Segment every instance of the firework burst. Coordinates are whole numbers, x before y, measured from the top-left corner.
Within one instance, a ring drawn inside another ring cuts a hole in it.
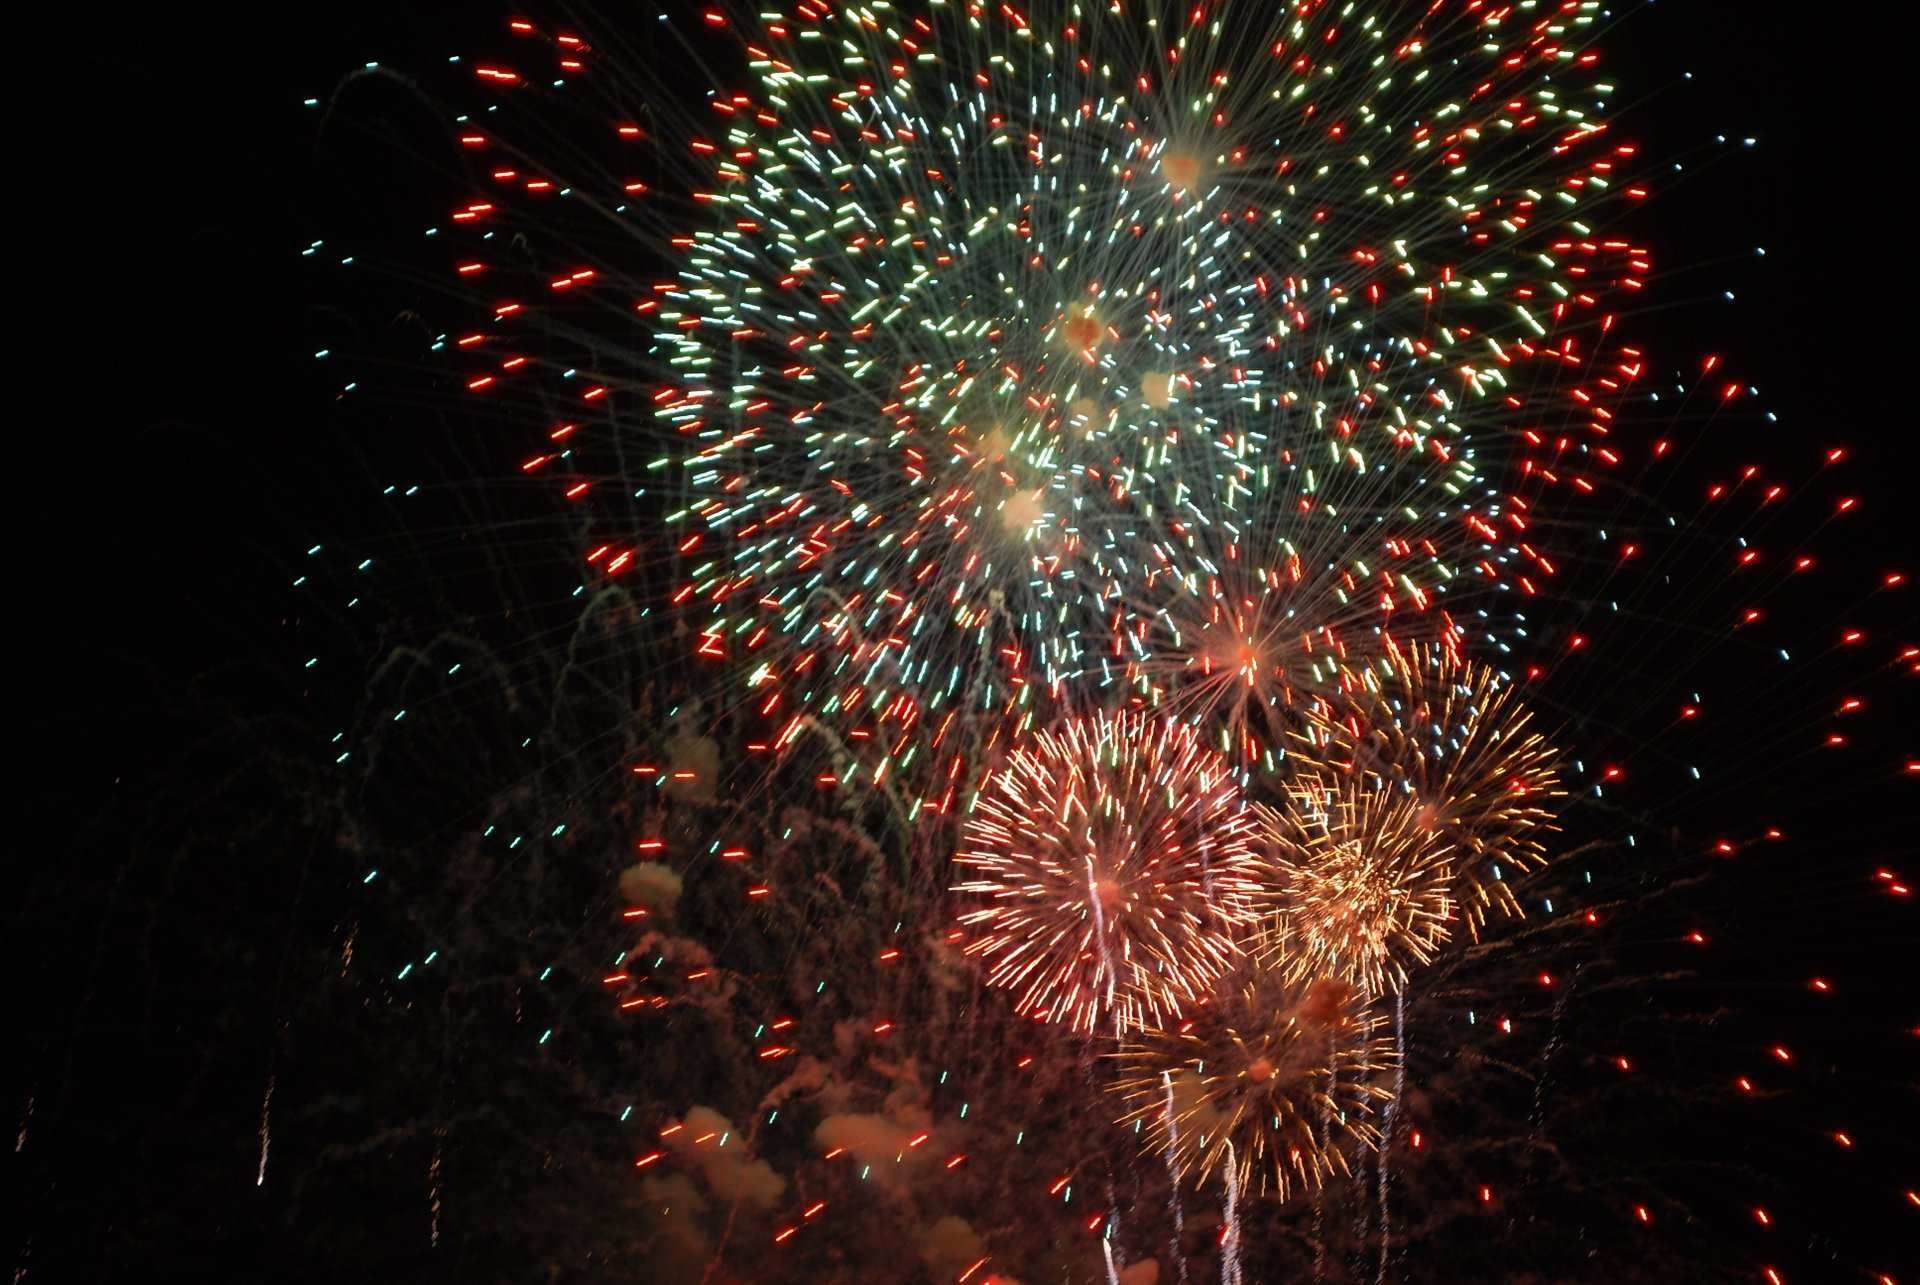
[[[1451,853],[1454,898],[1463,921],[1476,936],[1490,913],[1521,914],[1508,879],[1545,863],[1544,837],[1555,828],[1556,805],[1564,795],[1556,750],[1532,728],[1532,714],[1494,670],[1477,663],[1450,660],[1439,651],[1412,646],[1397,661],[1377,667],[1335,701],[1310,712],[1306,741],[1315,770],[1353,774],[1365,785],[1413,802],[1412,824],[1435,835]]]
[[[1316,1187],[1348,1169],[1343,1152],[1349,1142],[1372,1146],[1378,1135],[1371,1118],[1390,1096],[1371,1079],[1393,1056],[1361,994],[1346,981],[1324,977],[1297,983],[1262,969],[1222,989],[1218,998],[1174,1029],[1142,1033],[1113,1055],[1121,1070],[1114,1089],[1126,1107],[1122,1124],[1141,1123],[1148,1150],[1165,1155],[1180,1181],[1201,1182],[1231,1165],[1241,1192],[1287,1194]]]
[[[1566,418],[1515,394],[1561,336],[1600,327],[1599,296],[1629,248],[1565,241],[1617,159],[1597,142],[1587,88],[1549,81],[1559,36],[1594,20],[1594,4],[1567,3],[1510,52],[1487,39],[1503,19],[1447,8],[1348,18],[1326,6],[1203,5],[1175,20],[1116,7],[1045,6],[1045,13],[935,4],[919,17],[880,3],[766,19],[747,45],[754,90],[715,101],[718,130],[695,147],[711,174],[696,198],[714,217],[673,238],[678,273],[643,306],[673,381],[653,399],[691,491],[675,515],[694,563],[682,595],[711,604],[706,651],[744,658],[753,701],[794,739],[809,716],[878,726],[893,770],[944,764],[955,710],[1033,721],[1037,694],[1129,676],[1149,687],[1172,667],[1216,673],[1215,631],[1288,653],[1235,663],[1270,710],[1304,667],[1292,635],[1378,652],[1394,622],[1439,612],[1428,632],[1454,633],[1439,600],[1544,575],[1545,560],[1506,515],[1556,474],[1529,466],[1542,435],[1523,418]],[[1141,589],[1156,580],[1199,600],[1234,562],[1309,590],[1185,620]],[[1578,402],[1599,424],[1621,385]],[[1577,292],[1540,265],[1578,258]],[[1544,155],[1569,181],[1542,181]]]
[[[1123,1029],[1173,1020],[1204,996],[1240,955],[1234,935],[1252,926],[1260,883],[1251,822],[1226,760],[1203,744],[1194,729],[1144,713],[1129,712],[1073,720],[1016,749],[988,776],[955,858],[964,877],[954,887],[969,902],[959,919],[977,933],[966,950],[985,961],[987,983],[1014,991],[1016,1010],[1086,1032],[1107,1021]]]
[[[1278,909],[1262,935],[1258,953],[1274,967],[1294,978],[1336,976],[1376,996],[1402,986],[1410,969],[1429,962],[1448,938],[1454,917],[1452,848],[1436,830],[1423,822],[1417,801],[1367,786],[1351,777],[1322,781],[1309,776],[1289,784],[1287,807],[1255,806],[1262,836],[1273,851]]]

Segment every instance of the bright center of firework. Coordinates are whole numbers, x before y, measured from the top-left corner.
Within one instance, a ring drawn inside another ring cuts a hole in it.
[[[1201,167],[1199,159],[1191,153],[1183,151],[1168,151],[1161,156],[1159,164],[1161,174],[1170,186],[1183,193],[1192,193],[1200,181]]]
[[[1143,376],[1141,384],[1142,397],[1149,406],[1158,409],[1164,409],[1171,404],[1173,393],[1173,376],[1167,371],[1151,371]]]
[[[1196,651],[1206,673],[1224,672],[1244,676],[1250,683],[1258,676],[1265,664],[1262,650],[1255,641],[1225,628],[1210,628],[1203,634],[1200,645]]]
[[[1029,492],[1021,491],[1011,496],[1002,503],[999,513],[1001,523],[1010,534],[1023,535],[1031,531],[1041,523],[1045,516],[1045,509],[1040,491]]]
[[[1077,310],[1068,314],[1061,322],[1060,333],[1063,342],[1072,350],[1089,355],[1098,347],[1106,334],[1099,318],[1090,310]]]
[[[1099,415],[1098,403],[1091,396],[1083,396],[1074,400],[1070,405],[1068,414],[1069,422],[1077,429],[1084,433],[1090,433],[1098,427]]]
[[[1257,1083],[1263,1083],[1272,1077],[1276,1068],[1272,1061],[1265,1056],[1261,1056],[1254,1059],[1247,1069],[1247,1077]]]

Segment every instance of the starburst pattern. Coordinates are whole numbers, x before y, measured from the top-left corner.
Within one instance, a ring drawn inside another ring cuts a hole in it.
[[[954,889],[967,900],[960,921],[978,933],[966,949],[985,960],[987,983],[1014,991],[1017,1010],[1087,1031],[1106,1021],[1121,1029],[1178,1020],[1239,957],[1235,934],[1252,926],[1259,887],[1250,818],[1224,758],[1204,746],[1191,728],[1149,714],[1125,712],[1074,720],[1016,749],[986,781],[955,858],[963,877]]]
[[[747,686],[787,746],[816,718],[868,731],[896,776],[915,767],[950,781],[955,713],[988,712],[1023,727],[1058,717],[1049,700],[1120,679],[1202,704],[1223,669],[1243,676],[1222,714],[1228,740],[1271,752],[1276,709],[1345,647],[1383,655],[1396,637],[1459,636],[1458,609],[1487,589],[1533,589],[1550,564],[1505,516],[1543,486],[1581,482],[1572,463],[1532,467],[1544,440],[1526,419],[1570,413],[1526,398],[1526,374],[1600,319],[1598,291],[1624,275],[1631,248],[1575,232],[1588,205],[1612,199],[1592,87],[1549,77],[1563,35],[1593,22],[1596,5],[1573,0],[1505,47],[1510,16],[1444,6],[1354,15],[1326,6],[1203,5],[1181,16],[1115,6],[932,6],[918,15],[881,3],[767,18],[748,46],[754,89],[717,100],[719,134],[696,147],[710,176],[695,196],[716,218],[674,238],[677,274],[643,305],[672,372],[654,413],[681,446],[692,494],[674,515],[695,565],[681,595],[712,604],[703,651],[744,658]],[[1611,379],[1572,404],[1602,432],[1625,383]]]
[[[1273,850],[1277,909],[1262,937],[1259,954],[1291,977],[1337,976],[1375,996],[1400,987],[1411,968],[1428,962],[1447,939],[1455,916],[1453,848],[1422,818],[1419,802],[1346,778],[1323,782],[1310,777],[1289,786],[1287,807],[1256,807],[1263,837]]]
[[[1412,825],[1431,832],[1448,848],[1453,872],[1452,893],[1468,930],[1476,935],[1490,913],[1521,914],[1510,880],[1546,861],[1546,837],[1555,826],[1556,802],[1564,795],[1556,751],[1532,726],[1532,716],[1509,684],[1487,665],[1449,660],[1441,651],[1412,646],[1401,656],[1370,671],[1363,682],[1309,712],[1310,728],[1301,738],[1317,771],[1354,774],[1364,785],[1410,800]]]
[[[1120,1070],[1115,1089],[1126,1109],[1121,1123],[1142,1123],[1148,1148],[1164,1154],[1182,1181],[1200,1182],[1231,1165],[1240,1191],[1280,1195],[1315,1188],[1348,1168],[1345,1150],[1350,1144],[1372,1145],[1379,1135],[1372,1117],[1390,1094],[1372,1081],[1393,1055],[1379,1035],[1380,1023],[1356,988],[1334,977],[1291,982],[1268,970],[1258,970],[1221,989],[1218,998],[1184,1024],[1130,1040],[1114,1057]]]

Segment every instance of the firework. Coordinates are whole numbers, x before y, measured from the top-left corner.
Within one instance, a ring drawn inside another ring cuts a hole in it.
[[[625,68],[625,107],[589,124],[646,141],[655,188],[568,166],[595,146],[514,136],[516,101],[591,102],[602,51],[557,34],[558,79],[481,69],[502,110],[461,115],[462,144],[490,156],[495,183],[442,229],[472,283],[511,260],[544,267],[530,292],[487,296],[490,321],[436,342],[503,419],[565,406],[527,471],[560,474],[580,510],[592,585],[661,609],[642,658],[676,631],[721,664],[674,676],[712,738],[646,755],[679,824],[720,827],[794,782],[885,785],[895,800],[968,819],[861,838],[861,900],[828,910],[838,857],[742,883],[768,938],[738,973],[795,980],[801,940],[829,943],[795,991],[828,996],[797,1020],[769,997],[750,1015],[775,1066],[830,1023],[847,1060],[857,1026],[918,1051],[886,1067],[949,1065],[907,1022],[939,1028],[951,1011],[848,985],[854,959],[964,987],[947,949],[960,940],[1022,1015],[1125,1038],[1127,1109],[1185,1180],[1232,1175],[1228,1190],[1317,1187],[1373,1136],[1368,1113],[1386,1103],[1372,1002],[1391,994],[1395,1014],[1433,997],[1408,983],[1451,939],[1520,910],[1509,880],[1542,864],[1561,789],[1558,762],[1507,685],[1462,653],[1507,654],[1559,634],[1551,608],[1528,620],[1602,471],[1644,444],[1621,432],[1645,362],[1616,339],[1614,310],[1649,272],[1642,250],[1595,233],[1640,195],[1630,148],[1611,144],[1585,39],[1599,4],[1373,6],[1210,0],[1191,6],[800,2],[703,14],[690,48],[740,39],[751,74],[684,110]],[[834,749],[832,772],[767,768],[747,805],[722,730],[760,752],[816,734]],[[967,902],[937,972],[915,973],[908,933],[945,910],[924,898],[945,887]],[[1256,774],[1289,782],[1256,847],[1239,793]],[[685,841],[686,919],[724,903]],[[759,846],[701,838],[728,864]],[[1599,531],[1609,562],[1646,553]],[[1125,698],[1143,711],[1075,717]],[[603,215],[619,238],[577,233]]]
[[[1541,436],[1522,419],[1553,414],[1516,394],[1561,335],[1591,326],[1628,246],[1564,240],[1611,187],[1584,177],[1613,168],[1582,88],[1544,83],[1557,35],[1590,24],[1597,6],[1574,2],[1529,32],[1518,58],[1486,40],[1497,19],[1448,9],[1346,18],[1320,6],[1210,5],[1168,23],[1118,7],[1045,6],[1044,13],[933,4],[922,17],[879,4],[766,19],[748,44],[753,90],[719,99],[713,137],[696,140],[711,218],[674,237],[676,275],[643,304],[672,381],[654,400],[689,492],[672,519],[691,528],[686,596],[712,604],[704,650],[742,658],[754,702],[792,742],[811,717],[871,728],[893,771],[944,763],[956,710],[1032,721],[1038,693],[1128,676],[1149,687],[1176,667],[1217,673],[1211,630],[1254,639],[1253,692],[1271,710],[1304,666],[1295,636],[1378,651],[1390,626],[1478,586],[1510,586],[1540,556],[1506,515],[1548,476],[1525,465]],[[1202,607],[1231,563],[1257,569],[1276,602]],[[1577,291],[1561,285],[1549,247],[1578,266]],[[1502,143],[1507,135],[1551,137],[1551,149]]]
[[[1198,1182],[1231,1165],[1241,1192],[1274,1192],[1283,1199],[1294,1190],[1314,1188],[1348,1169],[1343,1152],[1348,1143],[1374,1144],[1378,1134],[1370,1118],[1390,1096],[1371,1082],[1373,1072],[1388,1065],[1392,1052],[1378,1034],[1380,1024],[1352,984],[1330,977],[1295,983],[1261,969],[1222,990],[1218,998],[1176,1029],[1141,1034],[1113,1056],[1122,1070],[1114,1088],[1127,1108],[1121,1123],[1142,1123],[1148,1149],[1165,1155],[1180,1180]]]
[[[959,919],[978,934],[966,948],[985,962],[987,983],[1014,991],[1016,1010],[1088,1032],[1106,1020],[1123,1029],[1171,1020],[1208,993],[1211,983],[1230,970],[1239,954],[1234,934],[1253,925],[1259,882],[1252,824],[1226,760],[1203,745],[1193,729],[1145,713],[1129,712],[1071,720],[1014,751],[986,780],[955,859],[964,877],[954,889],[969,900]]]
[[[1531,713],[1496,672],[1480,663],[1451,661],[1440,651],[1413,647],[1397,661],[1369,671],[1367,681],[1309,714],[1310,761],[1334,771],[1354,774],[1365,784],[1413,802],[1412,824],[1435,835],[1448,848],[1453,871],[1452,892],[1463,921],[1476,936],[1489,913],[1521,914],[1508,877],[1539,867],[1547,859],[1542,837],[1555,827],[1555,805],[1563,796],[1556,751],[1531,728]]]
[[[1452,892],[1455,871],[1451,846],[1422,820],[1419,803],[1347,777],[1323,781],[1310,775],[1290,784],[1285,808],[1255,805],[1263,837],[1273,850],[1279,910],[1262,937],[1259,953],[1275,967],[1295,978],[1336,976],[1376,996],[1400,987],[1411,968],[1428,962],[1447,939],[1455,913]]]

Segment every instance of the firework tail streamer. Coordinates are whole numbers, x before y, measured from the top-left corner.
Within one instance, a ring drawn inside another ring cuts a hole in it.
[[[1179,1281],[1184,1282],[1188,1279],[1186,1259],[1182,1244],[1184,1217],[1181,1196],[1181,1176],[1178,1169],[1176,1157],[1179,1152],[1179,1136],[1171,1073],[1163,1070],[1161,1077],[1164,1090],[1165,1106],[1169,1127],[1170,1144],[1164,1156],[1169,1179],[1169,1203],[1173,1232],[1171,1243],[1172,1255]]]
[[[1113,946],[1108,934],[1102,892],[1098,877],[1098,867],[1094,853],[1090,852],[1084,857],[1087,894],[1087,903],[1092,909],[1096,945],[1101,954],[1106,980],[1106,987],[1103,998],[1107,1012],[1113,1016],[1117,1035],[1125,1026],[1116,1004],[1117,971],[1113,957]]]
[[[1315,1190],[1313,1214],[1314,1262],[1314,1279],[1317,1283],[1325,1280],[1328,1255],[1328,1238],[1326,1229],[1327,1211],[1327,1189],[1323,1186]],[[1322,1103],[1317,1127],[1322,1147],[1330,1144],[1333,1120],[1333,1104],[1329,1101]]]
[[[263,1094],[260,1116],[259,1133],[260,1148],[256,1178],[256,1186],[263,1186],[269,1157],[271,1139],[270,1122],[270,1108],[276,1080],[275,1075],[270,1073]]]
[[[1239,1189],[1238,1166],[1231,1141],[1226,1144],[1225,1189],[1223,1208],[1222,1275],[1223,1285],[1241,1285],[1241,1229],[1239,1217]]]
[[[1390,1170],[1389,1161],[1396,1110],[1405,1090],[1405,992],[1403,988],[1394,993],[1394,1041],[1395,1051],[1393,1092],[1383,1107],[1381,1130],[1377,1159],[1377,1190],[1379,1210],[1380,1243],[1377,1282],[1384,1285],[1390,1260],[1391,1216],[1389,1201]]]

